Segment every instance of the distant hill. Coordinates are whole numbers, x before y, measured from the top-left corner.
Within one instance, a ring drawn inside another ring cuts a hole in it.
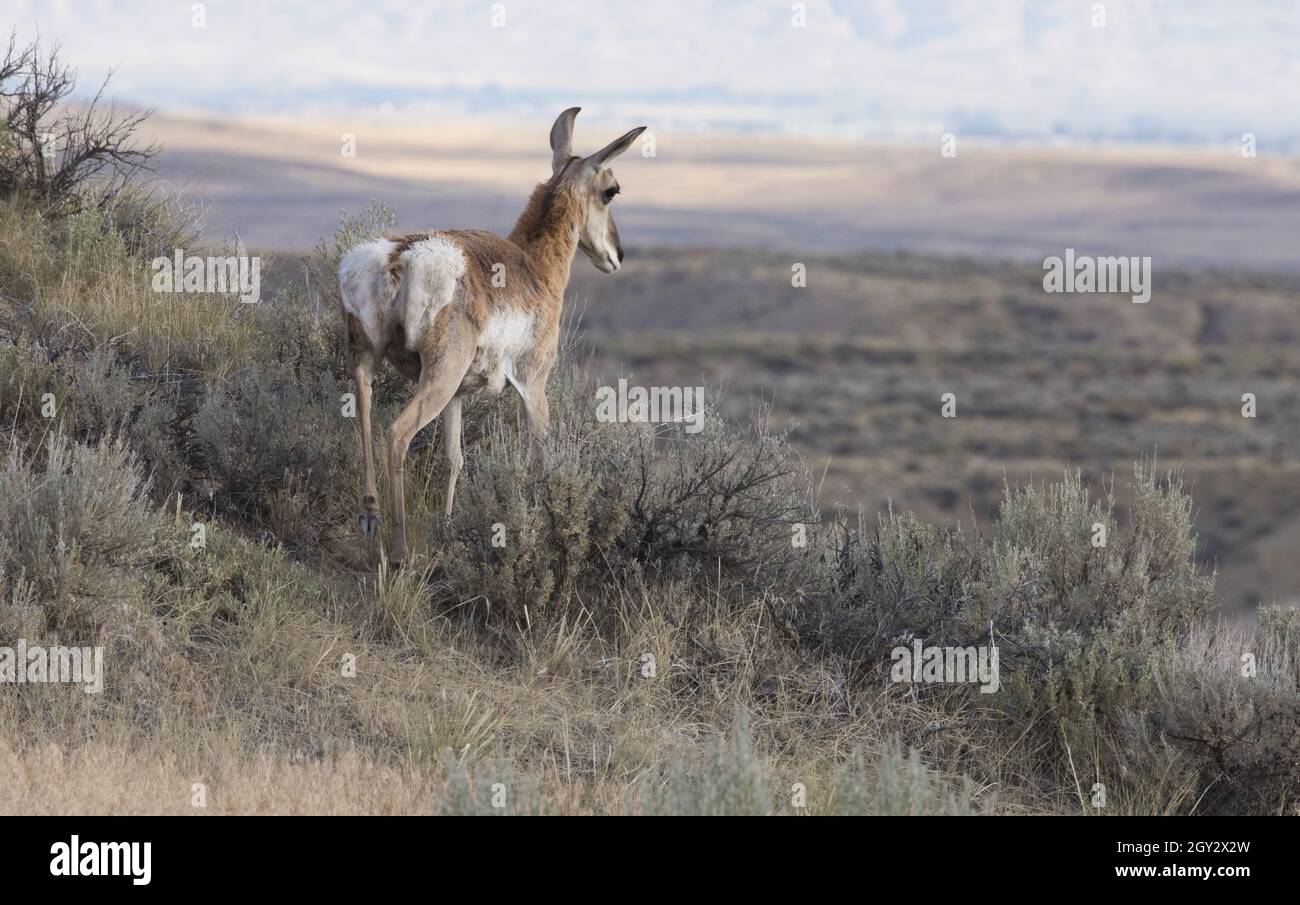
[[[895,250],[1035,261],[1073,246],[1083,253],[1151,256],[1157,272],[1181,266],[1295,270],[1300,264],[1293,237],[1300,234],[1300,158],[1269,158],[1184,150],[985,149],[959,142],[955,159],[942,157],[938,148],[689,135],[663,132],[654,135],[653,158],[627,153],[616,168],[625,190],[616,207],[625,246],[765,247],[796,255],[869,250]],[[291,250],[308,248],[334,227],[340,209],[356,210],[372,197],[392,203],[404,229],[474,226],[507,231],[534,183],[548,176],[547,130],[431,122],[413,126],[397,118],[349,121],[202,119],[158,116],[150,122],[165,145],[162,175],[209,201],[210,232],[219,237],[239,233],[249,245]],[[591,122],[578,119],[576,147],[592,151],[635,123]],[[354,136],[356,157],[343,157],[344,133]]]

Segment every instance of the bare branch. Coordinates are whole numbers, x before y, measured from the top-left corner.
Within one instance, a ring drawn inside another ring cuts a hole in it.
[[[149,171],[160,147],[152,143],[140,144],[136,133],[153,111],[123,111],[105,97],[112,71],[89,100],[80,104],[68,102],[76,87],[77,72],[60,61],[57,42],[44,53],[39,39],[19,49],[15,33],[11,34],[0,70],[0,196],[24,196],[54,215],[68,215],[90,207],[101,207],[141,172]]]

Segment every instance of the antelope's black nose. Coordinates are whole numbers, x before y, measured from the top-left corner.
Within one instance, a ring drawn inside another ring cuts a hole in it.
[[[621,245],[617,248],[618,258],[620,265],[623,261],[625,256],[624,250]]]

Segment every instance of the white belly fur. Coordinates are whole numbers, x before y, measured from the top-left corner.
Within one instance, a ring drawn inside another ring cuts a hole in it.
[[[520,312],[498,313],[489,318],[479,337],[479,353],[476,357],[476,364],[483,363],[486,388],[495,393],[500,392],[508,378],[513,381],[515,376],[514,365],[517,358],[531,346],[534,321],[534,316]]]

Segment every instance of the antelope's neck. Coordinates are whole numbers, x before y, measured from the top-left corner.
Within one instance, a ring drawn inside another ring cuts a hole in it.
[[[537,280],[561,300],[567,284],[570,270],[577,248],[580,225],[581,207],[571,193],[555,186],[552,181],[537,186],[508,237],[509,241],[517,245],[527,253],[535,268]]]

